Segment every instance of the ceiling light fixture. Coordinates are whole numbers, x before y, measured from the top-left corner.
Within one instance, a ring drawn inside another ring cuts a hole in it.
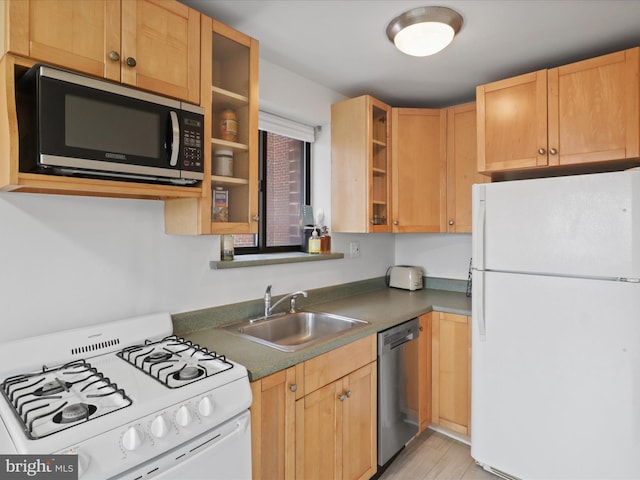
[[[429,6],[411,9],[395,18],[389,23],[386,32],[389,39],[403,53],[414,56],[427,56],[437,53],[449,45],[461,27],[463,22],[462,16],[455,11],[446,7]]]

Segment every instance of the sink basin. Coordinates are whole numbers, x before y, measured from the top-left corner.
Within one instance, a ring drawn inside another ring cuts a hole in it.
[[[301,312],[277,314],[267,317],[263,317],[232,324],[222,328],[222,329],[259,343],[287,352],[293,352],[319,342],[335,337],[348,330],[367,325],[368,322],[327,313],[300,311]]]

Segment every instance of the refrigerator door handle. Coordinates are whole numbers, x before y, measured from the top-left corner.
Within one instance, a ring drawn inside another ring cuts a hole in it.
[[[485,226],[486,214],[485,185],[479,185],[477,192],[477,214],[476,223],[474,226],[475,240],[474,244],[475,250],[473,253],[473,258],[474,268],[481,270],[485,268],[484,254],[485,252]]]
[[[486,337],[486,326],[485,311],[484,303],[485,305],[484,288],[484,272],[479,271],[475,271],[474,276],[473,283],[473,288],[474,296],[472,305],[474,309],[473,315],[478,327],[479,337],[481,341],[485,341]]]

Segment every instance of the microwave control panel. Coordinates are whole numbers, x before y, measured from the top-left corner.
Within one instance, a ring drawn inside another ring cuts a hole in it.
[[[200,172],[204,172],[203,160],[203,129],[204,117],[201,115],[182,110],[182,137],[181,160],[181,169],[189,171]]]

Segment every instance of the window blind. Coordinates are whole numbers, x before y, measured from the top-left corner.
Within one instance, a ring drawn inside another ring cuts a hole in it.
[[[312,143],[315,141],[315,128],[283,117],[266,112],[260,110],[259,115],[259,129],[280,135],[299,140]]]

